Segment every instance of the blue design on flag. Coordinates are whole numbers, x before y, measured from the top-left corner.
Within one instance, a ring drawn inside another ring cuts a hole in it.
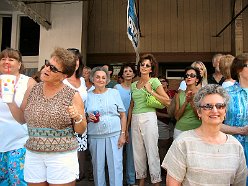
[[[139,37],[140,35],[139,27],[139,24],[137,15],[135,5],[135,0],[128,0],[127,13],[127,33],[128,37],[131,41],[137,56],[138,58]]]

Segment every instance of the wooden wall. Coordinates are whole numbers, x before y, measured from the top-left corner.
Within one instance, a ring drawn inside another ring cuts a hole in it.
[[[140,24],[142,36],[140,42],[140,52],[212,52],[231,52],[231,30],[229,26],[219,37],[212,37],[215,35],[231,20],[231,14],[232,10],[230,0],[140,0],[139,6],[140,12]],[[133,53],[134,51],[130,42],[127,37],[126,30],[126,16],[127,0],[95,0],[93,1],[89,1],[89,12],[88,53]]]
[[[242,15],[243,19],[243,26],[244,30],[243,28],[244,32],[243,30],[244,36],[244,41],[243,46],[244,48],[244,52],[248,52],[248,8],[246,8],[246,9],[243,13]],[[247,5],[248,4],[248,0],[243,0],[243,7]]]

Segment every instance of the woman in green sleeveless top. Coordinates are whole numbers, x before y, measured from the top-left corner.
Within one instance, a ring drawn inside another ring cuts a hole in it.
[[[186,67],[185,72],[184,80],[185,80],[187,87],[185,91],[180,91],[178,95],[177,93],[176,100],[175,118],[177,120],[174,132],[174,140],[180,134],[184,131],[194,129],[200,126],[200,121],[197,116],[196,110],[194,107],[193,98],[195,94],[198,90],[197,85],[201,82],[202,78],[200,74],[200,71],[196,68],[189,66],[190,67]]]

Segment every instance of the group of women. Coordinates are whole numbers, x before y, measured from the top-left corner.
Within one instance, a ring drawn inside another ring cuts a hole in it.
[[[199,77],[199,67],[195,68],[189,67],[185,69],[185,80],[187,87],[185,91],[179,91],[176,100],[175,116],[177,120],[174,135],[175,139],[164,159],[161,166],[167,170],[167,174],[166,185],[172,186],[183,185],[247,185],[247,148],[246,141],[248,129],[247,123],[248,119],[247,91],[248,87],[247,82],[248,78],[247,74],[248,68],[248,54],[242,54],[234,58],[230,55],[219,55],[214,57],[214,67],[219,71],[223,73],[222,78],[223,86],[216,84],[200,84],[201,80]],[[181,135],[177,135],[180,131]],[[186,121],[181,122],[182,119]]]
[[[84,69],[86,82],[81,76],[83,68],[79,50],[58,48],[51,54],[50,60],[46,60],[40,76],[41,82],[37,83],[31,78],[21,74],[22,62],[20,51],[12,49],[6,49],[0,53],[0,74],[11,74],[16,76],[15,95],[12,103],[4,103],[0,97],[0,136],[4,138],[0,142],[0,184],[11,185],[25,185],[25,181],[34,186],[61,185],[75,185],[76,178],[81,177],[84,170],[78,169],[85,156],[84,151],[87,146],[87,137],[92,160],[94,180],[96,186],[106,186],[105,173],[105,163],[108,167],[109,181],[110,186],[123,186],[123,145],[127,143],[126,149],[127,165],[127,184],[134,185],[137,178],[140,186],[144,186],[147,175],[148,164],[151,181],[153,185],[159,185],[162,180],[158,144],[159,138],[156,109],[147,105],[147,93],[151,94],[166,107],[172,106],[171,99],[166,92],[161,78],[157,78],[157,63],[153,55],[149,54],[143,55],[138,62],[137,69],[138,80],[133,82],[136,71],[131,64],[124,65],[121,69],[122,83],[117,85],[113,88],[106,88],[111,76],[105,67],[94,67],[89,74],[89,69]],[[186,85],[185,90],[181,89],[175,98],[175,117],[177,121],[174,135],[175,139],[163,161],[162,166],[167,172],[166,185],[204,185],[208,184],[217,185],[245,185],[247,176],[245,158],[248,154],[247,141],[248,129],[247,125],[248,117],[247,103],[248,87],[247,83],[248,65],[248,54],[243,54],[236,57],[230,67],[231,78],[237,81],[226,90],[220,86],[206,83],[206,68],[200,61],[185,69],[184,81]],[[78,143],[82,146],[78,149]]]

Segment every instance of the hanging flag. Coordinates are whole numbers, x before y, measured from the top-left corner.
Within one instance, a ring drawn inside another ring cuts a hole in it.
[[[133,46],[136,53],[136,64],[138,63],[139,59],[139,50],[138,52],[139,46],[139,40],[140,34],[139,25],[139,21],[137,15],[135,4],[135,0],[128,0],[127,11],[127,33],[128,37],[131,41]]]

